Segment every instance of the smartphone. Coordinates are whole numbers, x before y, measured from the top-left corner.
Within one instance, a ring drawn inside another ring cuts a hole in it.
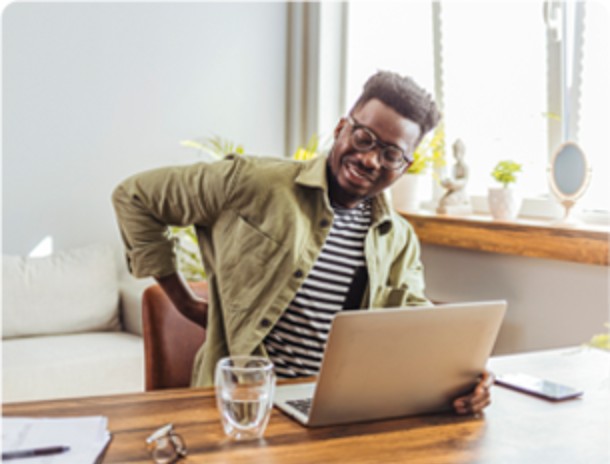
[[[553,401],[558,401],[575,398],[581,396],[583,392],[569,386],[560,384],[533,376],[521,373],[509,373],[498,375],[495,380],[495,384],[516,390],[525,393],[540,397]]]

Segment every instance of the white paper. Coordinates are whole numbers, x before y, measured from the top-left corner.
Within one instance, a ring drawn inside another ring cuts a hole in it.
[[[69,446],[69,451],[54,455],[16,459],[12,459],[8,462],[26,462],[30,464],[80,464],[95,463],[110,439],[110,434],[107,429],[107,418],[102,416],[84,416],[86,417],[49,418],[2,417],[2,451],[6,452],[55,446]]]

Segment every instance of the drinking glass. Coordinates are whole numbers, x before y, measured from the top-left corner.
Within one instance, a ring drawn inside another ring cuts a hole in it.
[[[215,373],[216,399],[225,433],[234,440],[244,440],[261,438],[266,428],[272,408],[275,385],[275,376],[272,363],[264,357],[248,356],[225,357],[218,361]]]

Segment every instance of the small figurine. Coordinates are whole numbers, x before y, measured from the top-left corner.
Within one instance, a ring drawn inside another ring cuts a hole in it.
[[[465,189],[468,179],[468,166],[464,163],[465,149],[464,143],[459,139],[454,142],[452,147],[454,158],[457,160],[453,167],[452,174],[452,178],[446,178],[441,181],[441,186],[447,190],[444,195],[440,198],[436,212],[439,214],[450,214],[463,215],[472,213],[472,207],[468,196]]]

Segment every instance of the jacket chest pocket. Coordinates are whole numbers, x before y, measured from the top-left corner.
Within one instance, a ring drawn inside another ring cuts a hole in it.
[[[242,259],[247,256],[263,262],[273,257],[281,248],[280,244],[273,239],[267,234],[259,229],[259,227],[249,222],[247,218],[237,215],[234,225],[229,235],[231,239],[228,245],[231,249],[234,249],[238,259]]]
[[[218,270],[219,286],[224,307],[230,311],[238,311],[247,310],[255,306],[260,306],[265,297],[270,291],[269,286],[273,284],[282,271],[279,267],[285,251],[283,247],[255,225],[248,222],[247,219],[237,214],[231,227],[215,238],[217,254],[216,259]]]

